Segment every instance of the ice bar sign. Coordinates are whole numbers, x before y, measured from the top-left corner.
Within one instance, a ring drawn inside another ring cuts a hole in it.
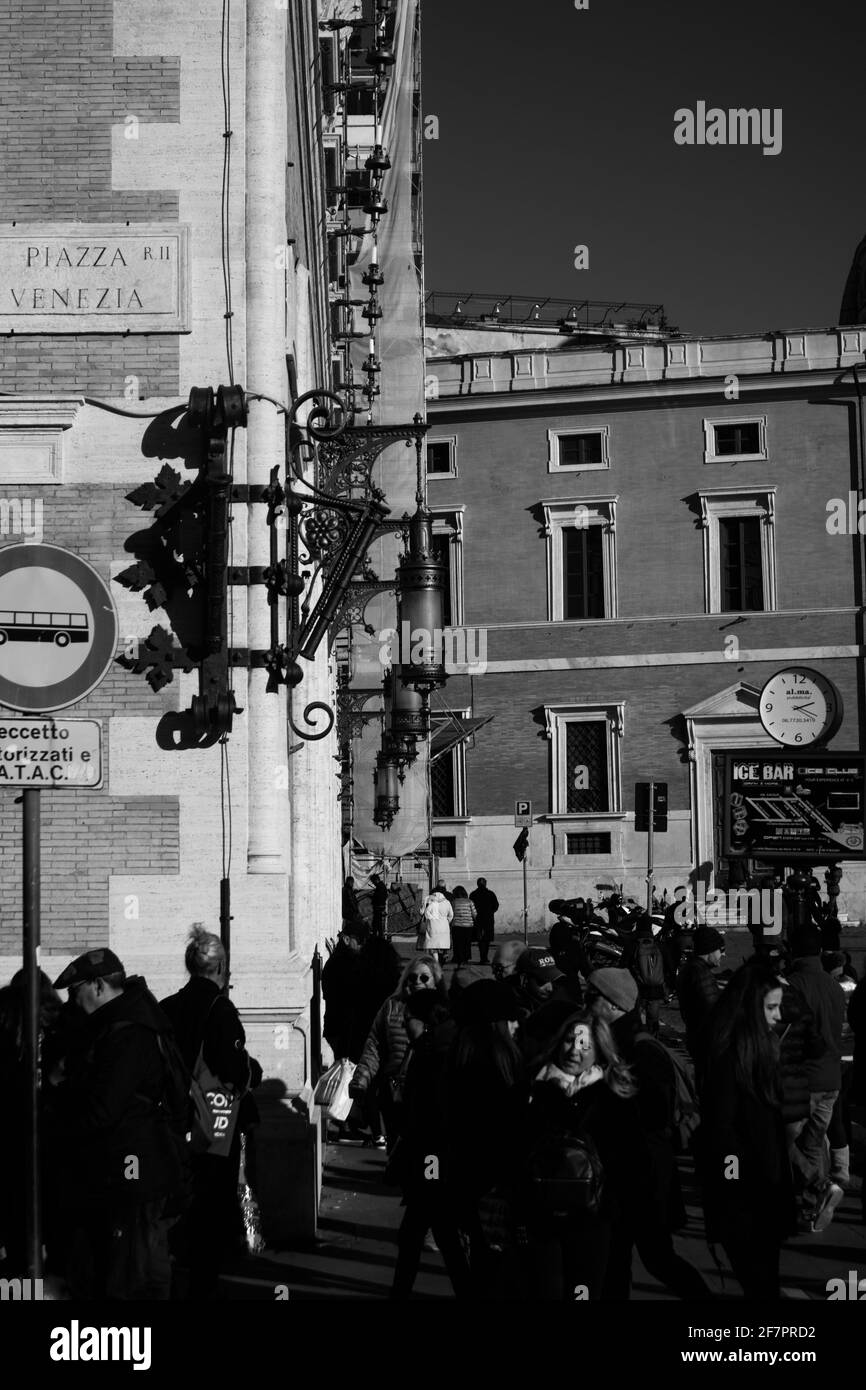
[[[858,753],[820,754],[806,752],[773,759],[765,752],[726,754],[724,825],[724,854],[787,861],[799,860],[821,863],[837,859],[863,859],[864,853],[864,810],[866,806],[866,756]]]

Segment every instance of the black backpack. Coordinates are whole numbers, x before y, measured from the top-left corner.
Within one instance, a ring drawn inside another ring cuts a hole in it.
[[[660,986],[664,988],[665,983],[664,966],[664,959],[661,948],[655,941],[646,939],[638,941],[634,965],[634,972],[638,982],[645,985]]]
[[[594,1144],[588,1136],[551,1132],[537,1141],[530,1152],[528,1164],[528,1202],[530,1215],[549,1221],[562,1222],[581,1213],[598,1213],[603,1189],[603,1170]]]

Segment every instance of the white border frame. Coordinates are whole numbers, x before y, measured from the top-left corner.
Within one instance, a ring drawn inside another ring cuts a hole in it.
[[[440,435],[428,436],[425,440],[425,475],[429,481],[448,478],[457,478],[458,474],[457,467],[457,435]],[[428,472],[426,466],[426,448],[433,444],[441,444],[446,443],[450,445],[450,467],[448,471]]]
[[[618,496],[571,499],[543,500],[544,534],[547,544],[547,589],[548,621],[572,621],[603,622],[618,618],[618,601],[616,555],[616,508]],[[585,526],[601,525],[603,532],[603,552],[605,617],[601,619],[564,619],[563,614],[563,572],[561,534],[566,528],[584,529],[576,526],[577,508],[586,509]]]
[[[704,590],[705,613],[718,614],[722,612],[720,605],[720,554],[718,522],[720,518],[757,517],[761,520],[761,553],[764,612],[776,611],[777,604],[776,579],[775,502],[776,486],[758,488],[703,490],[699,492],[703,538]]]
[[[552,743],[551,772],[551,802],[553,809],[548,819],[568,820],[583,823],[601,820],[622,819],[625,814],[622,804],[621,747],[624,734],[625,701],[545,706],[546,736]],[[605,721],[607,728],[607,752],[609,808],[606,812],[596,811],[583,813],[564,810],[567,803],[566,769],[565,764],[566,747],[565,728],[568,723]]]
[[[457,507],[429,507],[433,522],[433,536],[448,535],[452,538],[449,545],[449,570],[451,601],[451,620],[448,626],[453,629],[464,625],[464,591],[463,530],[465,506],[461,505]]]
[[[703,419],[704,439],[704,464],[738,462],[767,461],[767,415],[739,415],[722,417],[708,417]],[[715,428],[719,426],[733,426],[742,424],[759,424],[759,442],[760,452],[745,454],[715,454]]]
[[[597,471],[608,470],[610,466],[609,441],[610,427],[606,424],[588,427],[547,429],[548,447],[548,473],[580,473],[586,471]],[[601,435],[602,449],[602,461],[598,463],[566,465],[560,462],[560,441],[563,436],[584,435]]]

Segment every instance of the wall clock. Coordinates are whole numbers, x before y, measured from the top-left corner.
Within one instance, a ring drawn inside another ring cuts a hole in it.
[[[792,665],[777,672],[765,683],[760,696],[759,712],[762,725],[768,734],[781,744],[792,747],[807,747],[827,740],[840,728],[843,710],[841,696],[830,680],[813,669]]]

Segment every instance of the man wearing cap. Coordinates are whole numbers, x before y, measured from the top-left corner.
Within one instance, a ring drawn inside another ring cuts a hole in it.
[[[66,1076],[62,1066],[54,1070],[48,1080],[57,1090],[58,1143],[66,1147],[63,1202],[68,1216],[67,1279],[73,1299],[168,1299],[171,1281],[165,1208],[169,1198],[178,1194],[182,1179],[180,1155],[163,1106],[166,1095],[166,1064],[158,1039],[172,1029],[142,977],[127,978],[121,960],[109,949],[93,949],[74,960],[55,981],[55,988],[69,990],[69,1001],[86,1015],[82,1054]]]
[[[673,1129],[676,1095],[676,1080],[673,1064],[663,1044],[643,1030],[638,1007],[639,987],[628,969],[605,968],[592,973],[587,981],[593,1014],[608,1023],[618,1051],[631,1068],[638,1086],[636,1101],[644,1143],[645,1188],[630,1212],[624,1212],[614,1228],[604,1298],[620,1300],[630,1297],[632,1250],[635,1245],[646,1270],[682,1299],[708,1299],[712,1294],[697,1270],[675,1252],[671,1233],[684,1227],[686,1217],[673,1141]]]
[[[518,1036],[518,1042],[527,1064],[531,1065],[553,1037],[567,1017],[579,1007],[583,995],[578,981],[576,994],[569,979],[557,966],[551,953],[543,948],[534,947],[526,950],[518,960],[515,975],[506,981],[512,988],[522,1016]]]
[[[699,1091],[702,1084],[708,1056],[710,1015],[721,993],[715,974],[724,953],[724,937],[714,927],[700,926],[694,932],[694,955],[682,966],[677,979],[677,991],[682,1019],[685,1026],[687,1047],[695,1065],[695,1078]]]

